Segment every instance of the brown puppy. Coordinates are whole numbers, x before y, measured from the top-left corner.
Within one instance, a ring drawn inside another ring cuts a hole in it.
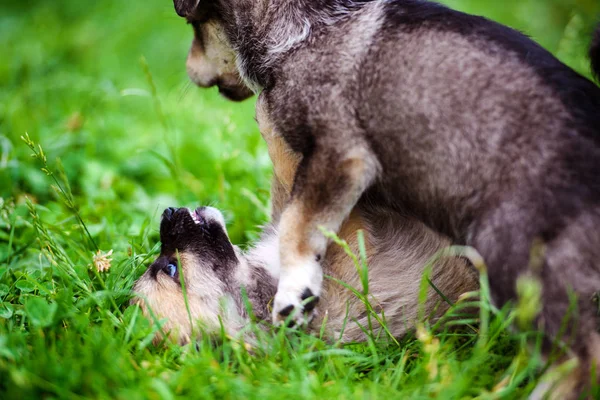
[[[208,207],[201,207],[193,211],[185,208],[164,210],[161,225],[161,254],[136,283],[133,290],[138,295],[134,300],[150,318],[150,309],[159,320],[166,321],[154,341],[161,341],[165,334],[178,343],[184,344],[201,331],[210,334],[221,332],[221,323],[228,334],[235,337],[246,334],[243,328],[248,325],[249,316],[241,294],[244,287],[256,318],[270,321],[270,306],[276,291],[279,274],[279,244],[276,227],[272,226],[266,229],[257,245],[244,254],[229,242],[223,218],[218,210]],[[357,210],[343,226],[341,235],[347,238],[352,249],[358,254],[357,229],[365,229],[369,274],[369,300],[380,316],[384,315],[389,332],[398,337],[413,329],[418,317],[420,284],[429,258],[449,243],[415,220],[410,220],[380,209],[364,213]],[[319,332],[325,319],[325,331],[327,339],[347,342],[364,341],[368,320],[366,306],[354,295],[335,280],[325,280],[318,314],[309,327]],[[453,302],[463,293],[476,289],[476,275],[462,259],[446,258],[434,266],[431,281]],[[324,264],[325,273],[363,291],[358,274],[351,258],[339,246],[331,246]],[[448,304],[430,287],[427,301],[421,306],[425,315],[437,318],[448,309]],[[188,313],[181,284],[183,278],[189,309]],[[376,336],[381,327],[371,315]]]
[[[543,308],[537,323],[548,335],[547,349],[556,338],[566,342],[582,362],[582,372],[600,360],[599,322],[591,297],[600,287],[600,114],[600,90],[522,34],[482,18],[463,14],[431,2],[415,0],[175,0],[176,11],[195,26],[196,40],[188,62],[191,78],[202,87],[218,84],[220,76],[201,73],[217,59],[228,76],[241,76],[244,84],[226,87],[225,95],[238,100],[249,96],[248,87],[259,93],[259,124],[271,126],[300,158],[289,201],[280,219],[281,278],[274,304],[274,319],[279,320],[295,307],[298,322],[304,321],[303,298],[321,295],[321,261],[326,254],[327,240],[318,230],[319,225],[337,231],[356,205],[380,206],[413,215],[437,231],[449,235],[455,243],[471,245],[481,252],[488,265],[493,298],[499,305],[516,298],[516,282],[523,273],[538,276],[543,285]],[[535,243],[541,252],[541,261],[530,271],[530,254]],[[599,45],[597,38],[590,54],[597,73],[600,68]],[[573,312],[571,292],[578,296]],[[221,57],[206,58],[209,51]]]

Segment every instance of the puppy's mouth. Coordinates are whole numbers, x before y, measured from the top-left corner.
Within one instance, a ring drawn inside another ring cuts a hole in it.
[[[189,212],[192,219],[197,225],[201,225],[206,223],[207,221],[202,212],[203,207],[199,207],[194,210],[192,210],[188,209]]]
[[[225,98],[232,101],[236,102],[240,102],[245,100],[253,96],[253,92],[247,88],[242,86],[238,87],[229,86],[218,84],[218,89],[220,94]]]
[[[190,215],[195,224],[200,225],[206,225],[211,223],[215,223],[219,224],[224,231],[226,231],[226,227],[224,218],[222,214],[218,209],[211,207],[199,207],[194,210],[188,209]]]

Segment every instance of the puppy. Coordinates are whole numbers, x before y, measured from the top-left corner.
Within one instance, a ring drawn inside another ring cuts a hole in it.
[[[260,241],[245,253],[229,242],[223,218],[218,210],[208,207],[200,207],[195,210],[168,208],[163,214],[160,228],[161,254],[135,284],[133,290],[137,295],[133,300],[152,321],[152,312],[157,319],[166,321],[154,341],[160,341],[166,336],[172,340],[183,344],[202,331],[209,334],[221,333],[221,325],[230,336],[238,337],[249,321],[248,310],[244,303],[243,288],[252,307],[254,315],[260,320],[270,320],[270,306],[276,291],[280,272],[278,229],[272,225],[266,228]],[[448,304],[430,287],[426,304],[419,305],[419,289],[428,259],[450,243],[415,220],[401,217],[382,210],[373,210],[368,213],[356,211],[342,227],[341,234],[348,239],[351,249],[358,254],[357,229],[364,229],[369,269],[369,300],[380,316],[385,315],[388,329],[397,338],[414,327],[421,305],[426,315],[436,318],[448,309]],[[325,273],[335,279],[325,280],[317,316],[308,327],[320,331],[325,318],[325,331],[327,339],[354,342],[366,340],[363,329],[368,328],[366,307],[356,296],[335,280],[340,280],[362,291],[358,274],[351,258],[339,246],[331,246],[323,263]],[[477,288],[476,275],[463,259],[449,257],[442,260],[434,266],[431,279],[439,290],[454,302],[463,293]],[[316,306],[316,302],[308,301],[304,309]],[[380,326],[373,317],[375,331],[380,330]],[[187,307],[182,288],[183,281],[187,300]]]
[[[297,322],[304,321],[302,298],[322,296],[322,264],[329,243],[319,230],[320,225],[337,232],[355,205],[382,206],[414,217],[458,243],[475,247],[487,261],[493,298],[500,306],[516,298],[516,282],[522,275],[533,275],[543,283],[543,304],[537,323],[547,334],[547,351],[557,339],[565,342],[581,362],[583,375],[588,375],[600,361],[599,321],[591,297],[600,287],[600,121],[600,89],[558,61],[544,49],[520,33],[486,19],[461,13],[426,0],[174,0],[176,12],[194,26],[195,37],[188,60],[188,70],[192,80],[201,86],[219,85],[224,95],[238,101],[259,92],[258,108],[259,124],[273,127],[300,160],[279,226],[281,273],[273,310],[274,319],[281,322],[294,307]],[[596,74],[600,71],[598,33],[590,54]],[[531,263],[531,252],[540,253],[540,262]]]

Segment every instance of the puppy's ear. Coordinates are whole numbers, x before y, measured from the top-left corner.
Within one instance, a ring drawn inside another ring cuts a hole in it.
[[[177,14],[181,17],[188,17],[194,13],[200,1],[201,0],[174,0],[174,4]]]

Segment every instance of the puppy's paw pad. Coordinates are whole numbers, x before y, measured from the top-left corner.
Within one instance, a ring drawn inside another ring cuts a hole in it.
[[[278,310],[277,308],[273,308],[273,320],[275,325],[285,325],[290,328],[298,325],[302,326],[304,323],[302,316],[302,310],[301,306],[295,306],[290,304]]]
[[[284,318],[285,318],[289,317],[292,312],[293,312],[295,307],[292,305],[288,305],[281,310],[279,311],[279,315]]]
[[[287,324],[288,327],[301,326],[306,326],[311,322],[315,314],[315,309],[319,300],[319,296],[314,296],[312,290],[306,288],[299,297],[293,297],[282,293],[278,292],[274,301],[273,316],[274,323],[278,325]]]
[[[319,299],[322,281],[322,272],[319,264],[314,262],[307,262],[282,268],[278,289],[273,306],[273,320],[275,324],[281,324],[287,321],[294,321],[294,325],[307,325],[313,319]]]
[[[302,303],[303,305],[303,309],[304,313],[309,313],[313,312],[313,311],[317,305],[320,299],[319,296],[314,295],[312,291],[308,288],[306,288],[303,292],[301,296]]]

